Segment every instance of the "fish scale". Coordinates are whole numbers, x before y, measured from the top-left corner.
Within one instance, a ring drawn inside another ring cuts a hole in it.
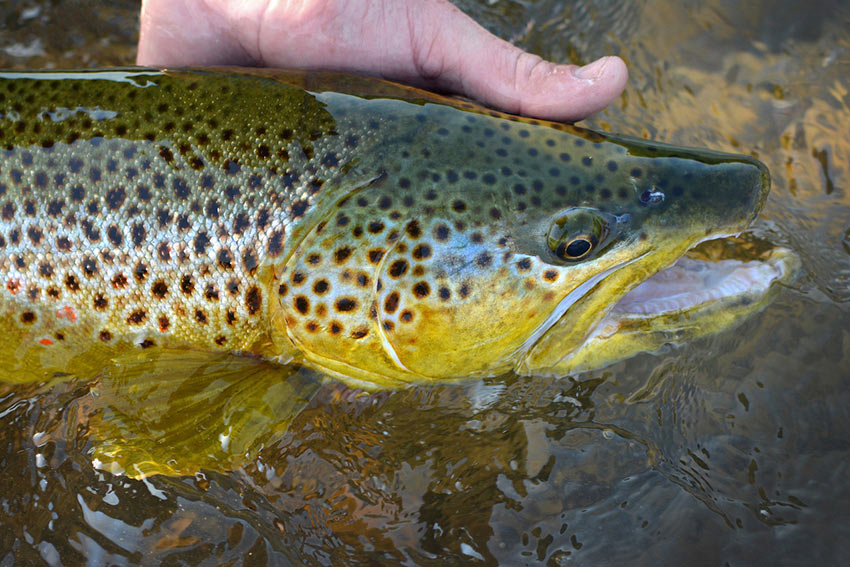
[[[30,338],[48,346],[64,343],[128,341],[145,348],[157,345],[222,350],[251,350],[266,340],[269,278],[265,263],[280,256],[304,211],[313,206],[324,184],[335,179],[336,159],[344,159],[349,147],[337,137],[319,139],[328,128],[302,92],[291,90],[289,99],[271,100],[252,84],[221,77],[201,81],[167,77],[155,88],[146,87],[145,74],[125,73],[125,82],[109,81],[105,90],[99,74],[82,74],[59,80],[41,77],[6,79],[0,86],[11,112],[4,112],[2,140],[7,144],[3,159],[0,232],[5,236],[1,265],[9,298],[4,303]],[[228,107],[227,101],[253,97],[262,110],[248,118]],[[282,115],[311,120],[311,112],[317,115],[306,138],[296,120],[275,119],[275,133],[268,132],[269,116]],[[40,105],[23,106],[34,98],[37,94]],[[128,140],[131,128],[139,139]],[[298,106],[298,115],[287,110]]]
[[[134,70],[71,73],[7,73],[0,75],[0,145],[0,262],[4,287],[0,292],[4,322],[18,334],[10,344],[23,365],[66,370],[71,354],[158,348],[249,353],[273,360],[302,362],[357,385],[382,387],[523,369],[548,368],[576,348],[619,297],[709,235],[743,229],[762,205],[767,189],[764,167],[745,157],[676,148],[515,117],[374,80],[264,71],[162,71]],[[567,255],[586,246],[593,247],[581,261]],[[552,346],[543,356],[532,348],[537,340]],[[342,86],[357,94],[336,93],[322,85]],[[592,298],[588,281],[607,291]]]

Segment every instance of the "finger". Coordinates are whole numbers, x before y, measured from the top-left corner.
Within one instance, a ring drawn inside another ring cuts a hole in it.
[[[137,64],[145,66],[164,66],[207,65],[229,64],[234,65],[254,65],[254,56],[241,44],[239,27],[228,21],[220,3],[201,0],[143,0],[140,15],[140,33],[137,55]]]
[[[413,24],[413,61],[423,77],[430,78],[440,87],[450,89],[505,111],[554,120],[577,121],[604,108],[621,94],[629,76],[624,62],[619,57],[604,57],[585,66],[561,65],[546,61],[492,35],[470,18],[448,3],[436,2],[428,4],[444,13],[428,18],[419,17]]]

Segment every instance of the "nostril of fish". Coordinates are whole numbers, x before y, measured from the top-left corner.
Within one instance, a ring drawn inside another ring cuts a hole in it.
[[[663,202],[665,197],[664,193],[654,186],[646,190],[640,195],[639,199],[641,203],[647,206],[654,206],[659,204]]]

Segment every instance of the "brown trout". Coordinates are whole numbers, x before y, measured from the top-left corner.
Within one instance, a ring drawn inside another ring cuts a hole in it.
[[[749,157],[676,147],[509,115],[382,81],[337,75],[247,70],[128,70],[83,72],[8,72],[0,74],[0,299],[5,382],[37,381],[55,373],[94,374],[116,356],[135,353],[230,353],[310,367],[360,387],[384,388],[508,372],[560,374],[600,366],[641,351],[722,329],[764,304],[772,283],[791,277],[794,258],[780,249],[753,262],[677,260],[700,242],[743,231],[762,208],[770,185],[766,167]]]
[[[0,77],[0,258],[5,341],[13,341],[20,359],[33,352],[44,366],[60,369],[67,358],[103,345],[113,350],[159,348],[250,353],[272,360],[301,362],[358,385],[382,387],[504,372],[563,372],[605,315],[630,291],[704,240],[743,231],[759,212],[769,189],[768,170],[753,158],[672,147],[492,112],[376,81],[367,97],[326,91],[320,80],[311,88],[308,75],[264,72],[167,71],[135,70],[68,73],[4,73]],[[765,271],[767,284],[785,273],[779,262],[753,262],[748,272]],[[651,319],[653,309],[643,308],[642,319]]]

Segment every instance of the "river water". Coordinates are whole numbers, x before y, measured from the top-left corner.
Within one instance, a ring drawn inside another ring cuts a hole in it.
[[[850,322],[850,6],[838,0],[782,1],[568,1],[464,0],[457,4],[497,34],[550,59],[582,63],[607,53],[624,56],[632,76],[625,95],[588,126],[681,144],[754,154],[771,168],[775,187],[753,234],[795,250],[802,257],[803,275],[765,310],[731,331],[661,353],[641,355],[605,369],[561,379],[510,376],[362,397],[332,385],[325,386],[280,439],[239,471],[137,481],[93,470],[86,452],[90,447],[84,420],[77,420],[74,385],[37,395],[25,387],[0,386],[0,566],[15,565],[656,565],[840,565],[850,560]],[[134,2],[7,0],[0,9],[0,67],[59,68],[132,64],[139,6]],[[63,429],[46,442],[37,432]]]

